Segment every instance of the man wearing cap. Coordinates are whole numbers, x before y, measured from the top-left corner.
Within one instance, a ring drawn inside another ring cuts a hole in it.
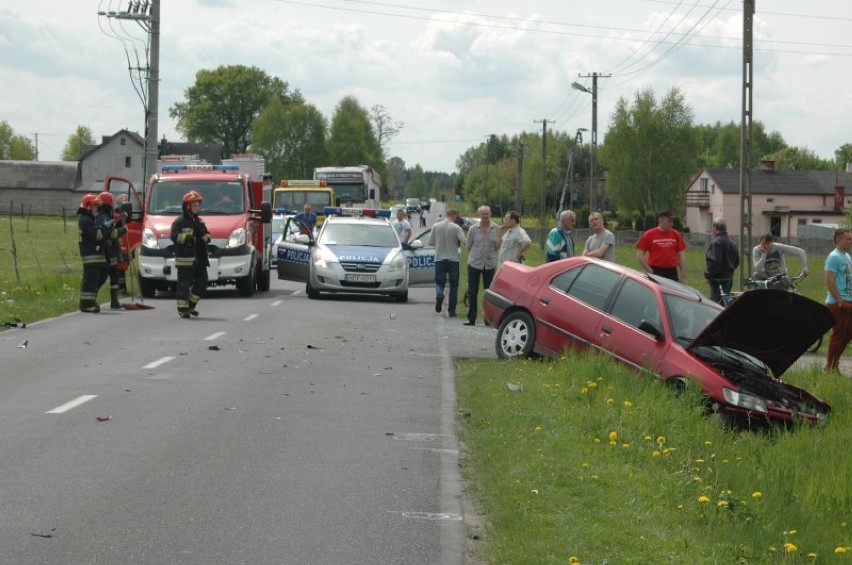
[[[730,294],[733,282],[733,275],[740,262],[738,248],[728,236],[726,222],[722,217],[716,217],[712,223],[712,238],[706,252],[706,269],[704,275],[710,289],[711,297],[714,301],[722,303],[722,294]]]
[[[686,245],[680,233],[673,228],[674,219],[672,211],[666,210],[658,213],[658,226],[647,230],[636,244],[637,252],[637,259],[645,272],[650,273],[686,284],[687,280],[685,253]]]

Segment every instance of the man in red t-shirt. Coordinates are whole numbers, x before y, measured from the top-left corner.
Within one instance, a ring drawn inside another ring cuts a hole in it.
[[[647,230],[636,244],[638,260],[645,272],[651,273],[683,283],[687,283],[686,265],[684,252],[686,245],[680,233],[673,228],[674,218],[671,211],[665,210],[658,215],[658,227]]]

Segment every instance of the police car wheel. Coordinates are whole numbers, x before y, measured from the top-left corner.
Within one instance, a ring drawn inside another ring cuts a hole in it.
[[[312,286],[309,281],[306,284],[306,291],[305,291],[309,299],[318,299],[320,295],[319,291],[312,287]]]

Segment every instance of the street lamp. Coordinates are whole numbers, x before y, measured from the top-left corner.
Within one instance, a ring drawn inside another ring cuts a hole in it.
[[[596,176],[595,162],[597,141],[597,73],[592,73],[593,83],[591,91],[585,86],[575,81],[571,85],[573,89],[583,92],[588,93],[592,95],[592,126],[591,139],[590,162],[589,189],[590,199],[589,198],[590,212],[595,209],[593,200],[594,192],[594,184]]]

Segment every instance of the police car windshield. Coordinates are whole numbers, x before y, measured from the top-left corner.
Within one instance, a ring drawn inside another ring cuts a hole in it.
[[[392,227],[388,225],[374,224],[366,224],[332,223],[326,225],[320,238],[320,243],[327,245],[336,245],[382,247],[387,248],[400,246],[399,241]]]

